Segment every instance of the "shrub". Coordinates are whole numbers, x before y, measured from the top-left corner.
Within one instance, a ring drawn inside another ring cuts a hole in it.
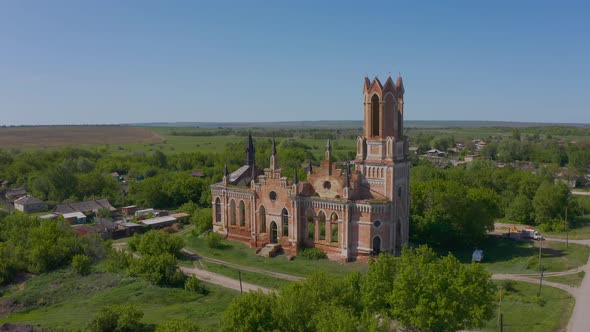
[[[299,255],[310,260],[316,260],[328,258],[325,252],[317,248],[302,248],[298,251],[298,255]]]
[[[175,256],[179,254],[184,245],[184,240],[180,236],[159,231],[150,231],[142,235],[137,241],[134,236],[136,250],[143,255],[160,255],[165,253],[169,253]]]
[[[95,332],[128,331],[140,331],[142,328],[140,321],[144,314],[136,305],[129,304],[127,305],[114,305],[101,307],[98,313],[88,325],[88,330]]]
[[[500,288],[503,290],[508,293],[512,293],[517,292],[516,288],[515,287],[516,283],[514,280],[510,280],[508,279],[506,280],[502,280],[500,283]]]
[[[223,238],[222,236],[217,233],[213,232],[209,232],[205,237],[205,239],[209,248],[221,248],[222,245],[221,242]]]
[[[176,268],[177,260],[173,255],[166,253],[157,256],[145,255],[137,259],[133,259],[129,268],[129,274],[132,276],[138,276],[147,280],[153,284],[162,285],[169,285],[173,286],[181,284],[184,280],[184,274]]]
[[[84,276],[90,274],[92,269],[92,262],[90,258],[86,255],[80,254],[76,254],[72,259],[71,267],[79,274]]]
[[[199,332],[200,330],[199,326],[195,323],[193,321],[187,320],[176,319],[174,320],[167,321],[157,326],[155,331],[158,332]]]
[[[199,279],[194,276],[191,276],[186,279],[184,286],[185,290],[191,292],[197,293],[205,295],[207,292],[204,285],[202,283]]]
[[[127,269],[130,265],[133,259],[133,255],[124,251],[118,251],[114,249],[109,250],[108,258],[106,264],[106,270],[110,272],[115,272]]]

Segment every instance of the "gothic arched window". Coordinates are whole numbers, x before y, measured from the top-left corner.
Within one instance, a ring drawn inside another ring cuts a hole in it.
[[[219,197],[217,197],[215,201],[215,222],[219,223],[220,221],[221,223],[221,201]]]
[[[282,222],[283,230],[282,236],[288,236],[289,234],[288,214],[288,212],[286,208],[284,208],[281,213],[281,218]]]

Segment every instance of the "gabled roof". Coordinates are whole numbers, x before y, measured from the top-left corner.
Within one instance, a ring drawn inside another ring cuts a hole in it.
[[[5,195],[8,197],[9,196],[14,196],[25,195],[26,193],[26,189],[22,188],[17,188],[19,189],[13,189],[6,191]]]
[[[25,205],[39,204],[43,204],[44,202],[30,195],[28,195],[21,197],[13,202],[16,204]]]
[[[111,211],[117,210],[106,200],[108,199],[98,199],[100,200],[95,200],[79,202],[64,204],[57,205],[57,206],[54,212],[59,214],[63,214],[75,212],[87,212],[96,211],[102,208],[107,208]]]

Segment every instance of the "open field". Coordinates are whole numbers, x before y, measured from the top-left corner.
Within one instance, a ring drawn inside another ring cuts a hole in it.
[[[164,141],[161,137],[154,132],[137,127],[125,126],[27,126],[23,127],[0,127],[0,145],[4,148],[46,148],[66,146],[117,144],[144,143],[155,143]]]
[[[290,262],[285,255],[279,255],[271,259],[257,256],[254,248],[250,248],[245,244],[237,242],[222,240],[223,248],[217,249],[210,249],[207,245],[204,239],[200,238],[189,233],[184,236],[186,247],[200,256],[214,258],[237,264],[256,267],[262,269],[274,271],[297,276],[307,276],[315,272],[322,272],[338,276],[342,276],[350,272],[357,271],[364,272],[368,270],[368,264],[360,262],[342,264],[325,259],[319,260],[310,260],[298,257]]]
[[[565,328],[572,313],[575,302],[574,298],[566,292],[556,288],[543,286],[541,296],[545,302],[543,306],[539,304],[536,297],[539,285],[522,282],[514,282],[514,291],[508,292],[503,296],[502,307],[504,327],[504,331],[511,332],[525,331],[528,332],[539,332],[556,331]],[[496,315],[486,324],[482,331],[500,331],[500,326],[498,320],[498,311],[496,311]]]
[[[96,313],[98,308],[105,305],[135,303],[144,311],[143,323],[154,325],[172,319],[188,319],[193,320],[203,327],[217,329],[221,315],[229,303],[238,293],[219,286],[205,283],[209,292],[206,296],[188,292],[178,288],[165,288],[152,285],[144,280],[113,273],[94,273],[88,276],[82,277],[67,269],[42,275],[27,281],[21,289],[17,286],[12,287],[0,301],[6,299],[16,300],[27,305],[22,311],[0,318],[0,324],[7,322],[19,322],[47,327],[57,330],[83,330]]]

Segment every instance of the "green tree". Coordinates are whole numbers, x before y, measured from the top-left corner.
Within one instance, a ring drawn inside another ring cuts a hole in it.
[[[151,162],[152,165],[158,167],[162,168],[166,168],[168,164],[168,159],[166,155],[162,152],[158,150],[156,150],[153,154]]]
[[[182,272],[178,271],[176,258],[172,255],[168,253],[157,255],[144,255],[137,259],[132,260],[129,269],[129,274],[133,276],[138,276],[143,278],[156,285],[172,285],[172,286],[180,284],[184,281],[184,276]]]
[[[220,234],[213,232],[209,232],[205,237],[205,239],[209,248],[218,248],[221,246],[221,242],[223,238]]]
[[[159,255],[164,253],[168,253],[178,257],[180,251],[184,246],[184,239],[178,235],[159,231],[151,230],[139,237],[132,240],[136,243],[132,244],[141,255]]]
[[[92,263],[91,258],[85,255],[78,254],[73,256],[71,265],[74,270],[79,274],[84,276],[90,274],[92,269]]]
[[[380,254],[376,260],[369,262],[369,270],[365,276],[362,279],[360,295],[361,296],[360,300],[364,307],[370,312],[386,312],[389,308],[387,298],[393,289],[394,279],[396,275],[396,268],[395,264],[396,260],[394,256],[387,254]]]
[[[212,208],[201,208],[192,213],[191,221],[196,227],[196,231],[200,234],[204,232],[213,228],[212,223],[213,222],[212,215]]]
[[[186,291],[205,295],[207,292],[204,285],[199,279],[194,276],[189,276],[185,281],[184,287]]]
[[[481,265],[473,263],[468,266],[461,264],[456,258],[451,255],[440,258],[429,248],[422,246],[417,249],[404,249],[398,265],[393,290],[390,294],[389,301],[392,316],[408,330],[451,332],[482,327],[486,321],[492,317],[495,309],[495,286],[491,279],[491,275]]]
[[[232,301],[224,312],[221,322],[221,330],[231,332],[270,331],[281,330],[285,331],[284,327],[280,325],[276,318],[272,315],[277,302],[277,297],[274,293],[266,294],[260,291],[244,293],[232,300]]]
[[[518,223],[527,224],[532,223],[532,217],[533,211],[532,202],[530,198],[523,194],[520,194],[514,198],[507,209],[506,216],[510,219]]]
[[[567,204],[570,194],[568,187],[564,183],[560,182],[557,183],[543,182],[539,187],[532,202],[534,210],[534,215],[536,224],[544,224],[551,225],[555,220],[563,219],[565,208]]]

